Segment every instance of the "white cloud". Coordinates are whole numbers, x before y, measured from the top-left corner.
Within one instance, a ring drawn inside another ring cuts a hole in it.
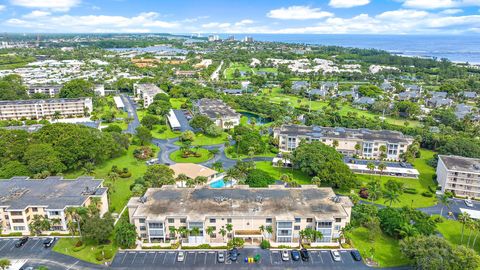
[[[443,14],[451,15],[461,13],[464,11],[461,9],[447,9],[440,12]]]
[[[413,10],[401,9],[397,10],[384,12],[375,16],[371,16],[367,14],[362,14],[349,18],[343,18],[335,17],[329,18],[324,21],[311,26],[290,28],[281,29],[274,32],[277,33],[303,33],[326,34],[342,33],[359,34],[371,33],[374,34],[421,34],[444,33],[459,33],[466,32],[480,24],[480,15],[458,16],[454,16],[432,13],[421,10]]]
[[[24,18],[36,18],[43,17],[51,15],[51,13],[47,11],[37,10],[35,10],[30,13],[22,16]]]
[[[9,0],[12,5],[20,6],[28,8],[32,8],[49,9],[55,11],[67,11],[81,3],[81,0]]]
[[[6,9],[6,6],[4,5],[0,5],[0,12]]]
[[[138,30],[142,32],[153,31],[159,29],[171,29],[179,26],[179,24],[175,22],[170,22],[158,20],[159,14],[155,12],[151,12],[141,13],[133,17],[98,15],[94,15],[74,16],[70,15],[52,16],[45,16],[29,17],[33,12],[26,15],[28,20],[13,18],[6,21],[5,24],[15,27],[26,28],[36,31],[43,31],[60,32],[64,31],[79,32],[136,32],[133,30]]]
[[[242,20],[238,22],[234,23],[236,24],[234,25],[239,27],[249,25],[254,23],[254,21],[249,19],[245,19],[243,20]]]
[[[480,0],[405,0],[403,4],[404,7],[422,9],[438,9],[447,8],[445,9],[465,6],[480,6]]]
[[[276,19],[289,20],[300,20],[315,19],[319,19],[328,17],[332,17],[334,14],[329,12],[323,11],[319,8],[314,8],[307,6],[291,6],[286,8],[284,7],[278,9],[270,10],[267,14],[268,17]]]
[[[349,8],[353,7],[366,5],[370,3],[370,0],[330,0],[329,5],[330,6],[336,8]]]

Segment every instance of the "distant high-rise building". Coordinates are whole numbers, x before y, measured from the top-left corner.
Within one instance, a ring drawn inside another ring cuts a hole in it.
[[[253,37],[249,36],[245,36],[247,37],[244,37],[243,41],[246,42],[254,42],[254,41]]]
[[[211,35],[208,37],[208,41],[211,42],[219,41],[221,40],[219,36],[217,35]]]
[[[234,35],[230,35],[227,39],[227,41],[235,41],[235,36]]]

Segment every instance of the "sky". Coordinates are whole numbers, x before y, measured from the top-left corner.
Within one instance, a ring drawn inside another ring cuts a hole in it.
[[[129,33],[236,33],[305,34],[417,34],[424,35],[451,34],[473,35],[480,34],[480,0],[327,0],[321,1],[253,0],[0,0],[0,32],[79,33],[110,33],[114,32]]]

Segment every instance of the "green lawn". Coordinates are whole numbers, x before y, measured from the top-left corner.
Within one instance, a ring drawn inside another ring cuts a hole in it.
[[[102,250],[111,250],[114,255],[118,249],[116,245],[112,243],[108,245],[102,245],[98,246],[96,245],[86,244],[84,248],[78,251],[73,250],[75,244],[80,238],[60,238],[53,248],[53,251],[73,257],[85,261],[96,264],[103,264],[105,261],[96,261],[95,255],[98,251]],[[110,261],[114,258],[113,258],[108,261]]]
[[[173,109],[181,109],[181,105],[185,103],[187,100],[187,98],[170,98],[170,102],[172,106]]]
[[[277,103],[286,102],[293,106],[297,108],[303,105],[310,105],[312,110],[317,110],[321,109],[326,106],[328,106],[328,102],[320,100],[309,101],[307,98],[291,95],[283,94],[281,88],[273,88],[270,94],[270,89],[264,89],[263,94],[265,96],[272,102]],[[367,111],[352,107],[350,104],[347,103],[343,104],[337,104],[339,107],[339,114],[343,116],[347,115],[348,112],[356,112],[360,116],[364,116],[368,118],[375,118],[380,116]],[[390,117],[386,117],[385,121],[391,124],[399,125],[403,126],[406,121],[408,122],[410,126],[419,126],[420,122],[412,120],[398,119]]]
[[[223,144],[227,142],[228,140],[228,133],[224,132],[223,132],[221,136],[217,137],[213,137],[205,135],[202,133],[197,133],[195,134],[195,138],[192,144],[192,145],[197,146],[212,145]],[[181,145],[180,141],[175,143],[177,145]]]
[[[247,65],[240,63],[231,63],[229,67],[225,69],[224,73],[224,77],[228,80],[233,80],[234,78],[233,74],[237,68],[240,71],[246,72],[250,71],[254,74],[258,71],[262,71],[276,73],[278,72],[277,68],[252,68]],[[244,76],[241,78],[248,78],[248,76]]]
[[[406,265],[410,262],[401,254],[398,241],[382,233],[377,234],[373,242],[368,241],[368,229],[361,227],[360,228],[356,228],[351,232],[348,235],[353,244],[359,251],[364,258],[370,258],[373,252],[373,260],[379,264],[379,267],[392,267]]]
[[[166,126],[166,131],[160,132],[160,129],[165,126],[159,125],[155,125],[152,130],[152,132],[151,132],[153,137],[159,139],[167,139],[176,138],[180,136],[181,134],[181,132],[177,131],[172,131],[169,125]]]
[[[461,245],[461,237],[462,225],[459,221],[453,220],[448,220],[444,219],[444,222],[437,224],[437,229],[443,236],[447,241],[454,245]],[[470,234],[470,230],[466,228],[464,230],[464,235],[463,244],[466,246],[468,243],[468,238]],[[474,249],[478,254],[480,251],[480,236],[475,243]],[[473,240],[475,236],[475,232],[473,232],[471,236],[471,245],[473,244]],[[445,211],[449,211],[446,208]]]
[[[236,150],[235,146],[230,146],[229,148],[225,149],[225,154],[228,158],[233,159],[241,160],[245,159],[250,158],[250,156],[241,154],[237,156],[235,150]],[[267,152],[256,154],[252,157],[275,157],[277,153],[273,153],[267,150],[265,151]],[[228,150],[233,148],[233,152],[230,154]]]
[[[263,170],[267,172],[273,177],[278,180],[284,174],[291,175],[295,181],[299,184],[310,184],[311,182],[311,177],[304,173],[299,170],[294,170],[287,168],[281,168],[273,167],[271,162],[266,161],[262,161],[260,162],[255,162],[257,170],[258,169]]]
[[[103,179],[107,182],[107,177],[113,165],[117,165],[119,169],[128,168],[132,175],[130,178],[120,178],[114,182],[114,189],[110,191],[109,202],[111,211],[119,213],[121,211],[128,201],[131,196],[130,186],[136,178],[143,176],[147,168],[145,161],[141,161],[134,158],[133,152],[138,146],[131,145],[126,154],[120,157],[108,161],[96,167],[93,174],[96,178]],[[76,178],[84,173],[81,171],[77,171],[66,174],[65,178]],[[155,152],[158,152],[158,148],[154,146],[150,146],[154,148]]]
[[[203,148],[199,148],[197,152],[202,155],[199,157],[193,157],[183,158],[182,156],[182,152],[179,150],[175,151],[170,154],[170,158],[174,161],[178,163],[201,163],[213,158],[213,156],[208,150]]]

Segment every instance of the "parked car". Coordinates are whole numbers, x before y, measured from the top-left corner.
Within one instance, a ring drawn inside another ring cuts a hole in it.
[[[55,240],[55,238],[53,237],[49,237],[51,238],[46,238],[43,242],[44,247],[47,248],[51,247],[53,244]]]
[[[185,253],[182,251],[180,251],[177,256],[177,261],[179,262],[183,262],[185,259]]]
[[[358,250],[352,250],[351,253],[352,256],[355,261],[361,261],[362,259],[361,255]]]
[[[218,254],[217,252],[217,262],[222,263],[226,262],[225,261],[225,254],[223,252],[219,252]]]
[[[30,238],[27,236],[25,236],[19,239],[15,242],[15,247],[18,248],[22,247],[28,240]]]
[[[474,207],[473,202],[469,199],[465,199],[464,201],[466,205],[466,206],[470,207]]]
[[[302,249],[300,250],[301,258],[304,261],[309,261],[309,254],[307,250],[306,249]]]
[[[234,249],[230,250],[229,254],[231,255],[229,256],[231,261],[237,261],[239,254],[238,249],[236,248],[232,248]]]
[[[338,262],[341,261],[341,256],[339,251],[337,250],[331,250],[331,255],[333,259],[333,260]]]
[[[290,257],[288,252],[289,251],[285,249],[281,251],[281,257],[283,261],[289,261]]]
[[[291,256],[293,261],[299,261],[300,259],[300,252],[297,250],[292,250],[291,252]]]

